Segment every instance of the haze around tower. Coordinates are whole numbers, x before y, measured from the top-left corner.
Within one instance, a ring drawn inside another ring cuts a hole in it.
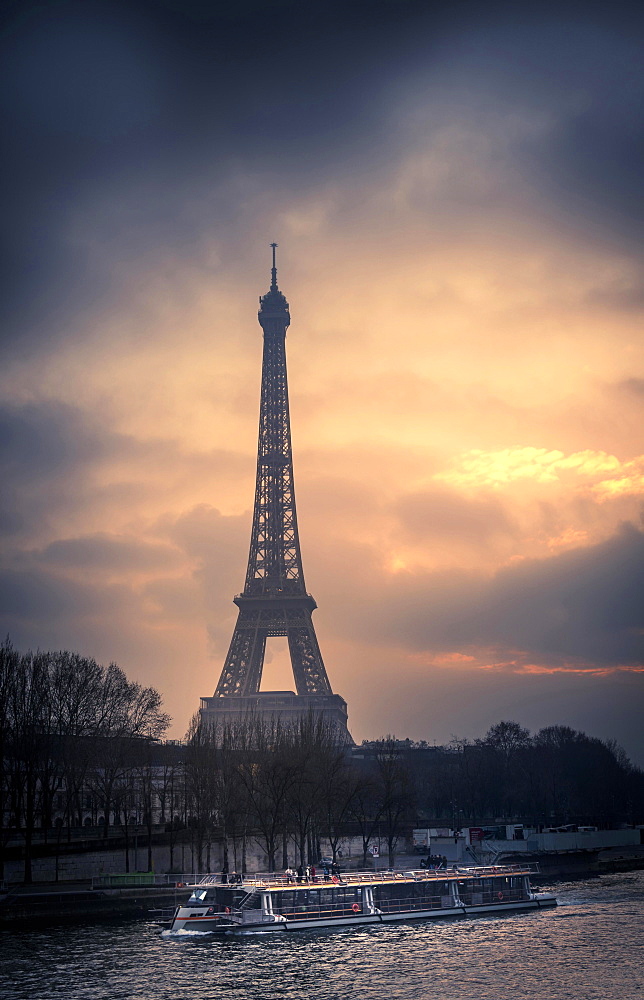
[[[443,743],[453,735],[476,737],[503,717],[533,728],[558,722],[619,742],[642,765],[644,534],[641,158],[641,14],[630,4],[433,5],[425,3],[243,3],[227,13],[206,2],[8,4],[3,15],[3,120],[11,141],[3,164],[7,245],[0,371],[2,467],[0,625],[19,648],[71,648],[121,665],[131,677],[161,689],[180,738],[201,695],[214,688],[232,632],[247,559],[257,439],[261,334],[256,322],[257,297],[268,289],[271,240],[279,243],[279,282],[291,306],[288,365],[300,539],[308,584],[317,601],[316,628],[332,685],[346,697],[356,740],[388,733]],[[287,679],[277,644],[266,680],[274,688]]]

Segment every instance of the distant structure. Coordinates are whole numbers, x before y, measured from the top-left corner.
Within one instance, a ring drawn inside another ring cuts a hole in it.
[[[311,616],[317,602],[306,592],[299,541],[294,488],[289,409],[285,341],[290,319],[288,302],[277,286],[276,243],[272,244],[271,290],[260,298],[258,317],[264,340],[255,499],[248,564],[244,590],[233,599],[240,610],[230,646],[214,696],[201,699],[201,718],[218,727],[246,716],[275,717],[288,724],[310,713],[333,725],[341,742],[353,743],[347,728],[347,703],[331,690]],[[287,636],[297,694],[291,691],[260,692],[266,641],[271,636]]]

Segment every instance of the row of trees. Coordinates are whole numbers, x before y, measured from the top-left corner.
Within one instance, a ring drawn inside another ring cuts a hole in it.
[[[350,752],[336,744],[334,734],[321,720],[309,715],[295,729],[252,717],[216,733],[194,718],[185,759],[189,809],[195,829],[197,858],[209,867],[212,843],[223,836],[227,861],[230,848],[234,868],[245,867],[245,846],[249,835],[263,845],[269,869],[318,859],[321,838],[328,842],[334,857],[342,837],[359,837],[365,864],[369,846],[377,842],[393,864],[397,843],[416,826],[463,827],[517,822],[536,826],[569,823],[610,825],[644,820],[644,773],[632,765],[621,748],[563,726],[546,727],[533,735],[515,722],[500,721],[481,740],[454,740],[449,746],[436,748],[386,737]]]
[[[53,827],[56,814],[59,837],[62,827],[82,826],[89,795],[99,808],[106,829],[111,817],[122,808],[127,826],[127,783],[124,779],[135,765],[145,769],[146,758],[140,749],[165,733],[171,719],[161,710],[161,698],[157,690],[128,681],[123,671],[113,663],[106,668],[92,660],[66,651],[19,654],[7,639],[0,648],[0,846],[3,850],[12,831],[20,830],[25,842],[25,881],[32,881],[31,863],[34,832],[39,827],[48,832]]]
[[[522,822],[535,825],[591,822],[606,826],[621,822],[634,823],[644,820],[644,773],[630,762],[623,749],[613,742],[606,742],[565,726],[546,727],[533,734],[513,721],[502,721],[492,727],[483,738],[474,740],[454,740],[449,747],[429,754],[429,760],[413,762],[420,755],[408,751],[405,756],[413,770],[418,808],[425,817],[436,820],[452,817],[455,825],[476,825],[487,822]]]

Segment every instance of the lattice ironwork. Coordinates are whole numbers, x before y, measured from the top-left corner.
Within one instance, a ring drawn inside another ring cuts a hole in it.
[[[260,298],[258,317],[264,336],[256,485],[249,557],[244,590],[235,600],[240,612],[215,696],[251,695],[259,691],[264,660],[266,639],[271,636],[287,636],[297,695],[324,695],[332,693],[320,651],[311,616],[317,604],[306,591],[300,550],[294,488],[285,344],[290,318],[288,302],[278,287],[275,257],[276,244],[272,244],[273,260],[270,291]]]

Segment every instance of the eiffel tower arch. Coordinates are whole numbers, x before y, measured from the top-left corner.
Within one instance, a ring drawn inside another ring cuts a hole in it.
[[[263,357],[255,496],[249,555],[244,591],[233,599],[240,612],[214,696],[201,698],[201,719],[218,726],[249,716],[278,719],[288,724],[312,713],[334,727],[341,742],[352,743],[347,727],[347,703],[331,689],[311,616],[317,605],[305,586],[299,539],[294,487],[286,359],[286,331],[290,323],[289,303],[278,287],[275,254],[277,244],[271,244],[273,253],[270,290],[261,298],[258,318],[263,331]],[[262,692],[260,688],[267,637],[282,636],[287,638],[296,691]]]

